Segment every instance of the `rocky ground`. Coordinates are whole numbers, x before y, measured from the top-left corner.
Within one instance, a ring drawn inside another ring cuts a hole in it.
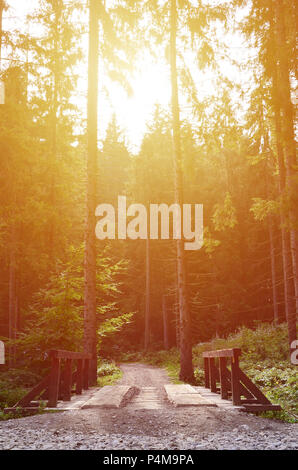
[[[149,366],[138,364],[122,365],[124,374],[120,384],[132,384],[139,387],[146,386],[156,387],[159,392],[158,409],[146,409],[134,408],[133,403],[121,409],[90,409],[51,413],[24,418],[0,422],[0,449],[117,449],[136,450],[140,449],[175,450],[207,449],[272,450],[298,450],[298,425],[258,417],[238,411],[211,407],[197,407],[175,408],[166,401],[163,385],[170,381],[163,370]]]

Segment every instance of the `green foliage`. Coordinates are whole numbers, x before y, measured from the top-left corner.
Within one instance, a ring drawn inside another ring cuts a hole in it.
[[[197,385],[203,386],[205,384],[204,379],[204,371],[202,369],[196,368],[195,367],[194,374],[196,386]]]
[[[279,418],[291,422],[298,422],[298,379],[297,366],[290,366],[288,362],[276,362],[274,366],[272,366],[272,360],[257,364],[249,363],[245,364],[245,371],[250,378],[257,384],[272,402],[280,404],[283,410],[277,414]],[[264,416],[275,416],[271,413],[264,413]]]
[[[281,324],[277,326],[265,323],[260,325],[254,330],[242,326],[236,333],[231,334],[226,338],[215,338],[211,341],[207,343],[202,343],[195,346],[193,350],[197,365],[203,368],[202,352],[210,350],[221,349],[237,347],[242,349],[241,365],[243,360],[247,363],[252,361],[256,363],[266,360],[274,363],[277,361],[284,361],[289,357],[289,353],[287,333],[287,328],[286,324]]]
[[[10,369],[9,371],[0,371],[0,421],[12,418],[16,418],[24,415],[20,412],[12,413],[7,414],[2,411],[4,408],[14,406],[28,391],[28,389],[32,388],[39,381],[41,377],[37,374],[27,369]]]
[[[204,230],[204,248],[206,252],[206,253],[210,254],[214,252],[217,246],[218,247],[220,245],[220,241],[213,238],[212,237],[210,232],[209,227],[205,227]]]
[[[12,369],[8,371],[0,371],[0,421],[22,416],[18,413],[14,414],[10,413],[8,414],[3,412],[4,408],[14,406],[26,393],[28,388],[34,385],[38,380],[38,376],[26,370]]]
[[[84,288],[83,267],[83,245],[78,248],[70,247],[68,253],[68,260],[59,264],[56,272],[50,276],[48,284],[37,293],[28,311],[26,326],[24,330],[16,341],[19,366],[28,367],[32,370],[44,374],[49,364],[47,360],[46,352],[51,349],[81,350],[83,331],[83,292]],[[121,294],[118,276],[126,270],[126,264],[121,262],[115,263],[103,252],[97,259],[97,286],[98,298],[97,302],[98,334],[99,339],[114,334],[131,321],[132,313],[126,313],[120,314],[119,310],[118,299]]]
[[[0,408],[4,409],[3,408],[12,406],[16,404],[25,394],[27,390],[25,388],[21,387],[17,387],[9,388],[7,382],[1,379],[0,382]]]
[[[114,318],[108,319],[101,323],[98,329],[98,337],[102,337],[113,334],[117,332],[126,324],[132,323],[131,322],[131,320],[133,316],[133,313],[127,313]]]
[[[16,387],[26,388],[30,388],[34,386],[37,382],[41,380],[41,376],[30,370],[25,368],[26,369],[9,369],[8,371],[4,371],[0,372],[0,381],[6,382],[5,383],[5,388],[12,389]],[[4,388],[4,387],[0,387],[0,388]]]
[[[278,210],[279,209],[279,205],[276,201],[270,200],[264,200],[261,198],[253,198],[253,204],[250,209],[250,210],[253,214],[255,219],[258,220],[264,220],[267,216],[271,214],[275,214]]]
[[[105,360],[100,363],[100,365],[98,368],[97,373],[98,375],[97,384],[102,387],[106,385],[111,385],[113,384],[122,377],[122,372],[118,366],[116,365],[114,361],[109,361]]]
[[[212,220],[217,231],[224,230],[227,228],[233,228],[237,223],[236,211],[234,206],[232,202],[232,198],[230,193],[228,192],[225,197],[223,204],[216,204],[213,216],[212,215]]]

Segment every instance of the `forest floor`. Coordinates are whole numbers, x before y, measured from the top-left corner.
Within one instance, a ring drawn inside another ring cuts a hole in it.
[[[262,418],[233,409],[210,407],[191,407],[175,408],[167,400],[163,385],[171,382],[163,369],[138,363],[120,365],[124,376],[116,383],[122,385],[133,385],[145,389],[149,398],[145,408],[142,407],[142,392],[125,407],[117,409],[83,409],[38,415],[0,422],[0,449],[125,449],[129,450],[146,449],[151,450],[200,449],[252,449],[265,450],[298,449],[298,425],[270,419]]]

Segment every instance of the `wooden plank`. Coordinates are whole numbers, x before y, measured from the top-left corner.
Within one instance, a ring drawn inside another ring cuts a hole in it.
[[[64,359],[91,359],[91,354],[76,352],[64,350],[51,350],[47,352],[51,358]]]
[[[258,404],[258,400],[254,398],[255,399],[243,399],[241,400],[241,404]]]
[[[217,391],[216,382],[216,374],[215,363],[215,359],[211,357],[209,359],[209,369],[210,385],[210,389],[212,392],[216,392]]]
[[[114,385],[112,386],[105,386],[96,391],[92,397],[81,407],[81,409],[98,408],[119,408],[125,406],[139,390],[135,387],[130,385]]]
[[[13,407],[5,408],[4,411],[6,413],[11,413],[15,414],[16,413],[20,413],[24,412],[27,414],[25,415],[31,414],[33,415],[38,413],[40,410],[40,408],[35,406],[36,407],[22,407],[20,408],[22,409]]]
[[[81,394],[82,393],[83,385],[83,360],[81,359],[80,358],[77,362],[76,381],[76,392],[77,394]]]
[[[232,399],[233,405],[238,406],[241,404],[240,386],[239,373],[240,369],[239,367],[238,358],[234,358],[231,362],[231,381],[232,395]]]
[[[240,396],[243,396],[248,399],[254,399],[254,397],[244,386],[240,381],[240,386],[239,384],[240,390]],[[224,367],[226,376],[226,379],[228,383],[228,397],[231,396],[232,396],[231,387],[231,374],[230,370],[226,367]]]
[[[50,375],[48,375],[38,384],[32,389],[20,400],[17,403],[14,407],[25,407],[29,405],[31,401],[48,387]]]
[[[240,368],[239,370],[239,379],[245,386],[253,395],[259,402],[261,404],[271,404],[271,403],[263,393],[259,389],[249,378]]]
[[[239,348],[231,348],[233,349],[228,349],[211,351],[207,351],[203,352],[203,357],[209,357],[213,358],[218,357],[228,357],[235,358],[240,356],[241,354],[241,349]]]
[[[168,400],[176,407],[189,406],[211,406],[213,407],[218,406],[213,402],[205,398],[194,388],[187,384],[176,385],[172,384],[165,384],[164,388],[166,392]]]
[[[83,389],[87,390],[89,387],[89,359],[85,359],[84,361],[83,370]]]
[[[216,382],[220,383],[218,382],[220,382],[220,377],[219,366],[217,366],[217,362],[215,358],[214,369]],[[217,390],[220,391],[220,389]]]
[[[60,377],[60,359],[53,356],[52,361],[52,366],[50,375],[49,388],[49,394],[48,407],[55,408],[57,405],[59,389]]]
[[[65,365],[63,373],[63,401],[70,401],[71,399],[72,376],[72,359],[67,359]]]
[[[268,404],[244,404],[243,406],[245,410],[245,411],[254,413],[255,412],[257,413],[265,411],[281,411],[282,409],[280,405],[270,404],[272,403]]]
[[[210,387],[209,367],[209,359],[210,358],[206,357],[204,359],[204,373],[205,387],[208,388]]]
[[[220,357],[219,360],[220,383],[221,385],[221,398],[224,399],[228,399],[228,392],[230,388],[230,384],[228,379],[226,363],[228,359],[224,357]]]
[[[76,384],[77,380],[77,371],[76,369],[73,373],[72,371],[72,387]]]

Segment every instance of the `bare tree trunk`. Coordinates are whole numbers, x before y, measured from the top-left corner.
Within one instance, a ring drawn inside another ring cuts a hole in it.
[[[148,237],[146,240],[146,284],[145,305],[145,323],[144,346],[145,350],[148,350],[150,339],[150,243]]]
[[[178,282],[179,315],[180,321],[180,371],[179,376],[180,380],[189,381],[193,381],[194,377],[193,373],[192,354],[192,348],[190,330],[190,320],[188,300],[187,296],[186,277],[186,264],[184,248],[184,241],[182,236],[177,241],[177,260]],[[177,7],[176,0],[171,0],[171,28],[170,49],[171,71],[172,101],[173,135],[173,146],[175,185],[175,200],[182,208],[183,200],[182,169],[180,135],[180,125],[179,108],[178,91],[177,68],[176,61],[177,53],[176,46],[177,24]]]
[[[283,269],[284,291],[285,310],[286,318],[290,317],[289,314],[294,308],[293,295],[292,268],[292,262],[290,254],[290,247],[288,234],[285,228],[285,218],[283,213],[283,209],[280,209],[279,215],[280,219],[281,240],[282,246],[282,259]],[[279,174],[278,180],[280,197],[283,196],[285,188],[285,177],[284,158],[282,145],[280,113],[279,103],[275,95],[274,98],[274,112],[275,118],[276,140]],[[277,80],[275,72],[273,78],[273,92],[276,96],[277,88]]]
[[[84,351],[92,355],[92,360],[90,361],[89,378],[91,384],[95,384],[97,379],[97,334],[96,311],[96,246],[95,229],[96,189],[97,167],[97,113],[98,91],[98,58],[99,32],[96,0],[90,0],[89,15],[89,44],[88,79],[88,94],[87,127],[88,155],[87,160],[87,215],[85,237],[85,257],[84,268],[85,286],[84,309]]]
[[[270,17],[271,25],[270,23],[272,55],[272,91],[274,115],[275,122],[276,140],[279,174],[278,179],[279,189],[279,193],[281,200],[284,196],[286,185],[286,179],[284,157],[283,142],[280,105],[281,101],[277,62],[278,62],[277,49],[277,42],[276,38],[277,34],[275,20],[274,4],[270,4]],[[285,227],[285,218],[283,208],[281,208],[279,213],[280,219],[280,223],[282,250],[282,256],[284,288],[285,313],[287,321],[291,316],[292,312],[295,311],[294,298],[294,290],[292,264],[289,235]]]
[[[167,350],[169,349],[169,340],[168,321],[168,315],[167,308],[166,297],[164,294],[162,297],[162,304],[163,324],[163,335],[164,349]]]
[[[58,99],[58,74],[57,65],[58,43],[59,38],[58,27],[60,12],[59,6],[57,0],[56,0],[53,5],[55,17],[53,40],[54,59],[53,70],[52,96],[51,117],[51,132],[50,136],[51,140],[50,147],[50,180],[49,203],[51,212],[50,215],[48,236],[49,240],[48,244],[49,248],[49,256],[50,266],[53,267],[55,259],[55,247],[56,215],[55,217],[56,209],[56,170],[57,148],[57,121]]]
[[[5,3],[4,5],[4,0],[0,0],[0,72],[1,70],[2,49],[2,24],[3,14]]]
[[[268,229],[269,235],[270,249],[271,271],[272,292],[273,300],[273,308],[274,322],[277,324],[279,321],[278,306],[277,299],[276,278],[275,252],[274,242],[273,235],[273,224],[272,217],[270,214],[268,217]]]
[[[295,184],[294,180],[295,174],[294,166],[296,162],[296,149],[294,135],[294,121],[293,106],[291,100],[291,91],[289,73],[289,65],[287,41],[286,37],[284,15],[284,10],[285,6],[283,0],[277,0],[275,4],[276,31],[278,64],[279,77],[278,78],[279,88],[280,108],[282,112],[282,143],[284,148],[286,175],[286,181],[287,189],[291,198],[295,190]],[[295,229],[295,215],[290,203],[289,215],[290,223],[290,243],[295,296],[296,300],[296,309],[289,312],[287,320],[288,324],[289,340],[290,347],[297,336],[296,327],[296,320],[298,308],[298,284],[297,239],[297,232]]]
[[[16,234],[15,223],[13,220],[11,231],[10,249],[9,270],[9,340],[14,341],[16,340],[17,326],[16,314],[17,312],[16,286]],[[15,363],[15,358],[16,350],[15,345],[10,345],[9,350],[9,366],[12,367]]]
[[[273,303],[273,320],[276,325],[279,321],[277,297],[276,278],[275,248],[274,243],[274,229],[273,218],[270,213],[268,216],[268,226],[269,242],[270,252],[271,274],[272,293]],[[268,161],[266,158],[265,163],[265,174],[266,196],[267,199],[271,199],[274,195],[269,180],[269,174]],[[267,152],[269,151],[271,155],[271,150],[269,144],[269,137],[267,132],[264,132],[264,151]]]

